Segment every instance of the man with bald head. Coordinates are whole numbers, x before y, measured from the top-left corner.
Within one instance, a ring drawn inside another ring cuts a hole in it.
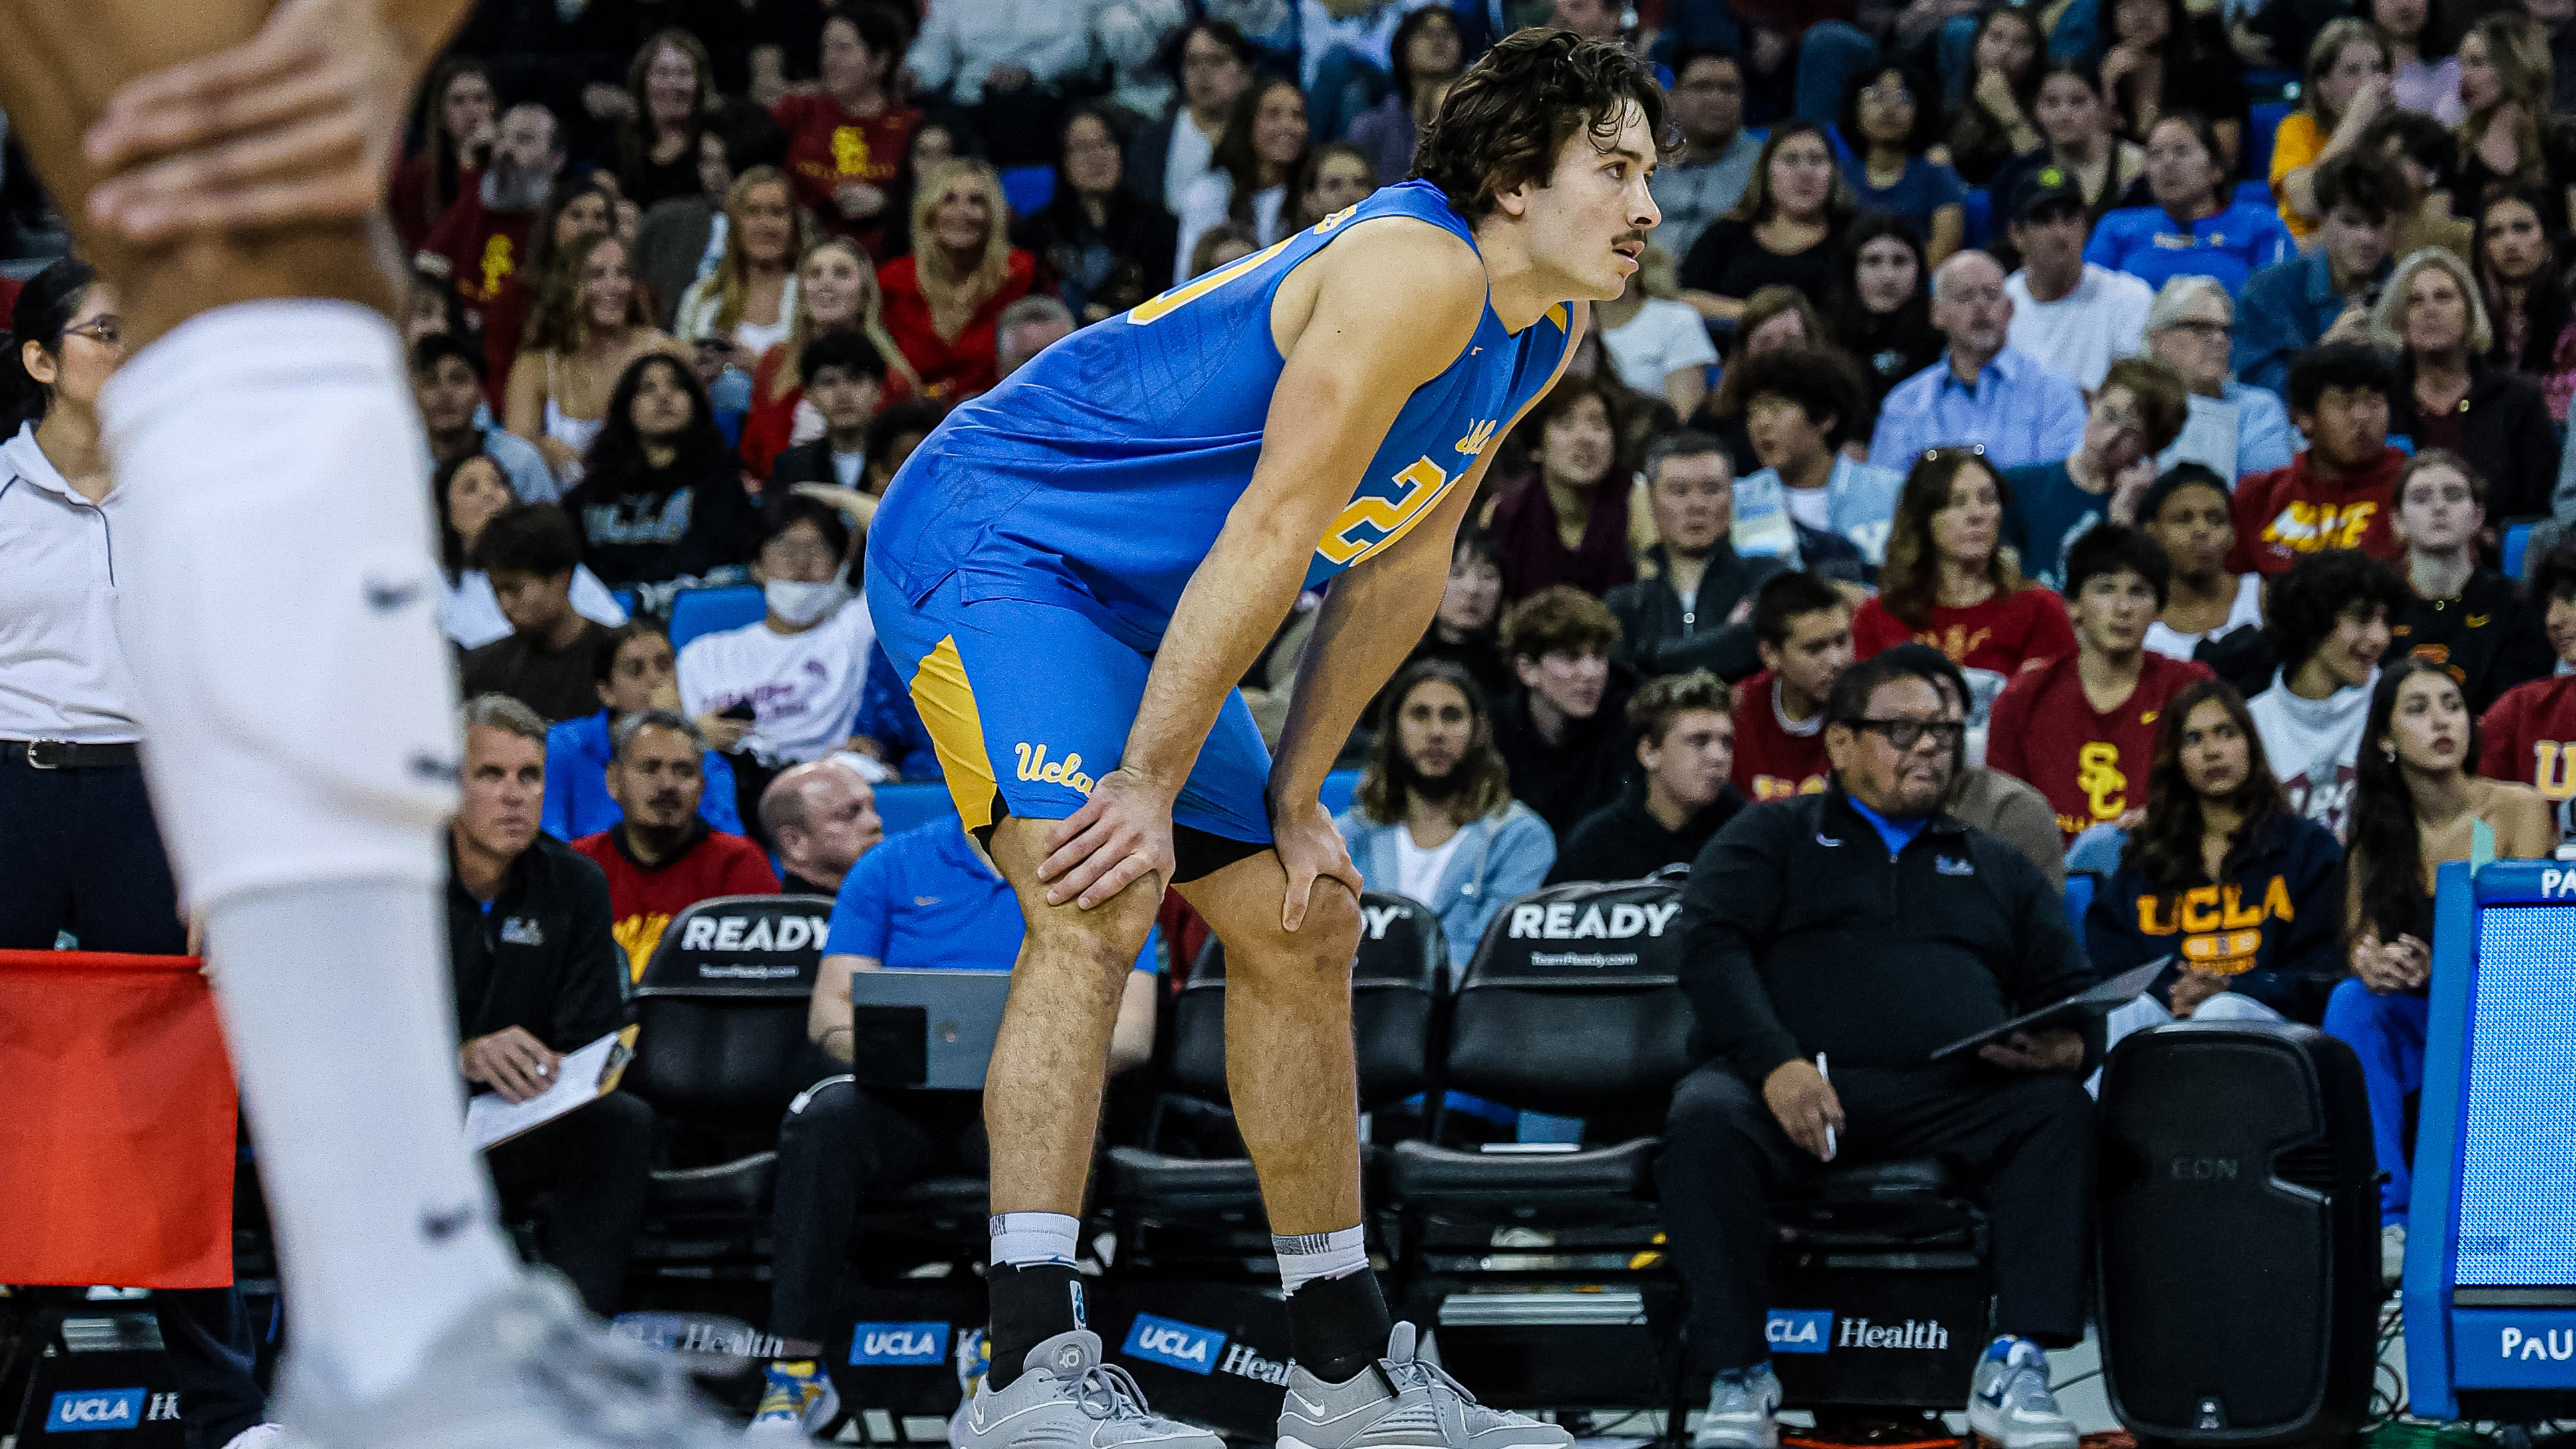
[[[2008,345],[2008,330],[2013,310],[2002,267],[1987,253],[1971,250],[1954,254],[1933,275],[1931,321],[1950,341],[1941,360],[1891,389],[1882,407],[1868,460],[1875,465],[1908,472],[1927,449],[1948,445],[1982,444],[1987,461],[1999,470],[2068,457],[2081,444],[2087,411],[2083,393],[2075,383]]]
[[[781,881],[781,893],[836,896],[847,873],[868,850],[885,838],[882,822],[876,810],[872,787],[854,767],[830,756],[795,766],[779,774],[762,794],[758,807],[759,819],[786,869]]]

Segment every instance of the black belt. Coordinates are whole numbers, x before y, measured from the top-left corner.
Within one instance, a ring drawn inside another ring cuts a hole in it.
[[[15,764],[22,761],[30,767],[44,770],[131,767],[139,765],[139,745],[134,743],[86,744],[52,740],[26,740],[0,739],[0,762]]]

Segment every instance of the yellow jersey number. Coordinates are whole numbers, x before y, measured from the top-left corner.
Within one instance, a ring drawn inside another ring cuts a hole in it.
[[[1394,475],[1405,490],[1392,500],[1370,497],[1355,498],[1334,521],[1317,547],[1320,555],[1339,567],[1357,563],[1396,542],[1446,490],[1452,477],[1425,456]],[[1292,236],[1141,303],[1126,315],[1130,325],[1150,325],[1195,300],[1261,267],[1296,239]],[[1350,218],[1355,208],[1346,208],[1315,223],[1313,234],[1326,234]],[[1373,541],[1361,535],[1363,526],[1381,531]]]

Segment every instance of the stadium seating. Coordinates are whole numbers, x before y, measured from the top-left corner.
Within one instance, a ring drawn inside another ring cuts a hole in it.
[[[2502,570],[2507,577],[2518,581],[2524,577],[2533,525],[2527,522],[2510,525],[2504,532],[2500,548]]]
[[[1052,200],[1056,182],[1056,172],[1051,165],[1031,165],[1004,169],[999,175],[1006,201],[1013,216],[1028,217],[1044,209]]]
[[[2243,170],[2249,177],[2264,178],[2265,194],[2269,195],[2268,181],[2270,161],[2278,128],[2295,107],[2292,101],[2273,101],[2254,104],[2249,109],[2249,123],[2245,140]]]
[[[690,641],[702,635],[744,627],[765,618],[766,606],[763,591],[755,585],[729,588],[685,590],[676,595],[671,610],[670,638],[675,650],[685,647]]]

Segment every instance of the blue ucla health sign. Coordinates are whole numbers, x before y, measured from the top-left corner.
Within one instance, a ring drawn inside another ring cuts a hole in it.
[[[1215,1330],[1149,1314],[1139,1313],[1120,1351],[1130,1357],[1205,1376],[1213,1371],[1229,1335]]]
[[[1771,1351],[1777,1353],[1824,1354],[1832,1347],[1834,1315],[1830,1310],[1795,1310],[1771,1309],[1766,1316],[1765,1336]]]

